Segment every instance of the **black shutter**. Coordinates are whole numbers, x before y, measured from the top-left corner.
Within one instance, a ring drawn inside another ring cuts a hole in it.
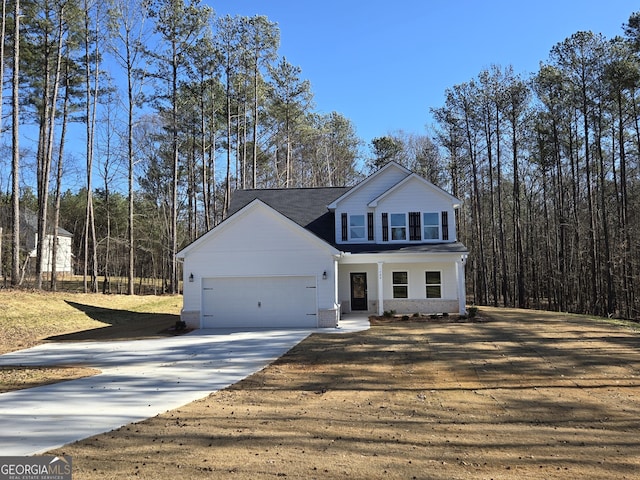
[[[449,238],[448,221],[448,212],[446,211],[442,211],[441,214],[442,239],[443,240],[448,240]]]
[[[341,216],[341,231],[342,241],[347,241],[348,239],[348,228],[347,217],[347,213],[342,213]]]
[[[386,213],[382,213],[382,240],[386,242],[387,241],[389,241],[389,235],[388,218],[388,214]]]
[[[367,221],[368,237],[368,241],[373,241],[374,239],[374,216],[373,212],[368,212],[367,215]]]
[[[421,216],[420,212],[409,212],[409,237],[410,241],[417,241],[421,240],[421,232],[420,234],[421,225],[420,216]]]

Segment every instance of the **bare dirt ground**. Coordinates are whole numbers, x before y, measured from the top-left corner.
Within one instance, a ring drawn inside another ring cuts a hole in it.
[[[342,335],[313,335],[267,368],[229,388],[165,414],[72,444],[51,453],[73,456],[74,479],[190,479],[213,478],[261,479],[277,478],[330,479],[346,478],[461,479],[632,479],[640,476],[640,335],[629,328],[573,316],[539,312],[483,308],[479,321],[456,322],[443,320],[423,322],[379,321],[367,332]]]

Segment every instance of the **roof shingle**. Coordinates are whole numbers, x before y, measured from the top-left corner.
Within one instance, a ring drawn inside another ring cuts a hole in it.
[[[322,187],[319,188],[261,189],[237,190],[233,193],[229,213],[229,217],[257,199],[261,201],[341,251],[353,253],[380,253],[384,252],[411,253],[468,253],[467,249],[461,242],[449,242],[418,244],[344,244],[336,245],[335,238],[335,227],[334,214],[326,207],[353,187]]]
[[[237,190],[233,193],[228,215],[232,215],[256,199],[261,201],[304,228],[310,231],[331,245],[335,245],[335,225],[333,215],[326,206],[348,191],[352,187],[322,187],[318,188],[261,189]]]

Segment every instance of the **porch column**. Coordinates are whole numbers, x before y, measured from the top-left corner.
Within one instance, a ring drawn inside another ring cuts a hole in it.
[[[378,275],[377,282],[378,297],[377,302],[378,300],[378,305],[377,312],[378,316],[382,316],[384,311],[383,306],[383,297],[384,299],[383,290],[383,262],[377,262],[377,267],[378,265],[377,271]]]
[[[334,278],[334,304],[337,309],[337,317],[339,321],[341,314],[341,305],[337,302],[339,302],[339,288],[338,290],[339,265],[338,258],[334,256],[333,280]]]
[[[460,259],[456,261],[456,273],[458,289],[459,311],[459,315],[466,315],[466,297],[465,274],[465,264],[467,256],[463,254]]]

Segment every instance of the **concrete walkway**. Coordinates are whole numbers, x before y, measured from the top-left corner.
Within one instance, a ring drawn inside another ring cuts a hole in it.
[[[340,328],[309,330],[257,330],[251,331],[201,330],[182,336],[163,339],[109,342],[50,343],[0,356],[0,365],[42,366],[51,365],[81,365],[99,369],[102,373],[92,377],[35,388],[0,394],[0,453],[7,456],[40,454],[68,443],[145,419],[186,404],[230,385],[265,367],[312,333],[347,333],[369,329],[369,322],[365,316],[353,316],[341,320]]]

